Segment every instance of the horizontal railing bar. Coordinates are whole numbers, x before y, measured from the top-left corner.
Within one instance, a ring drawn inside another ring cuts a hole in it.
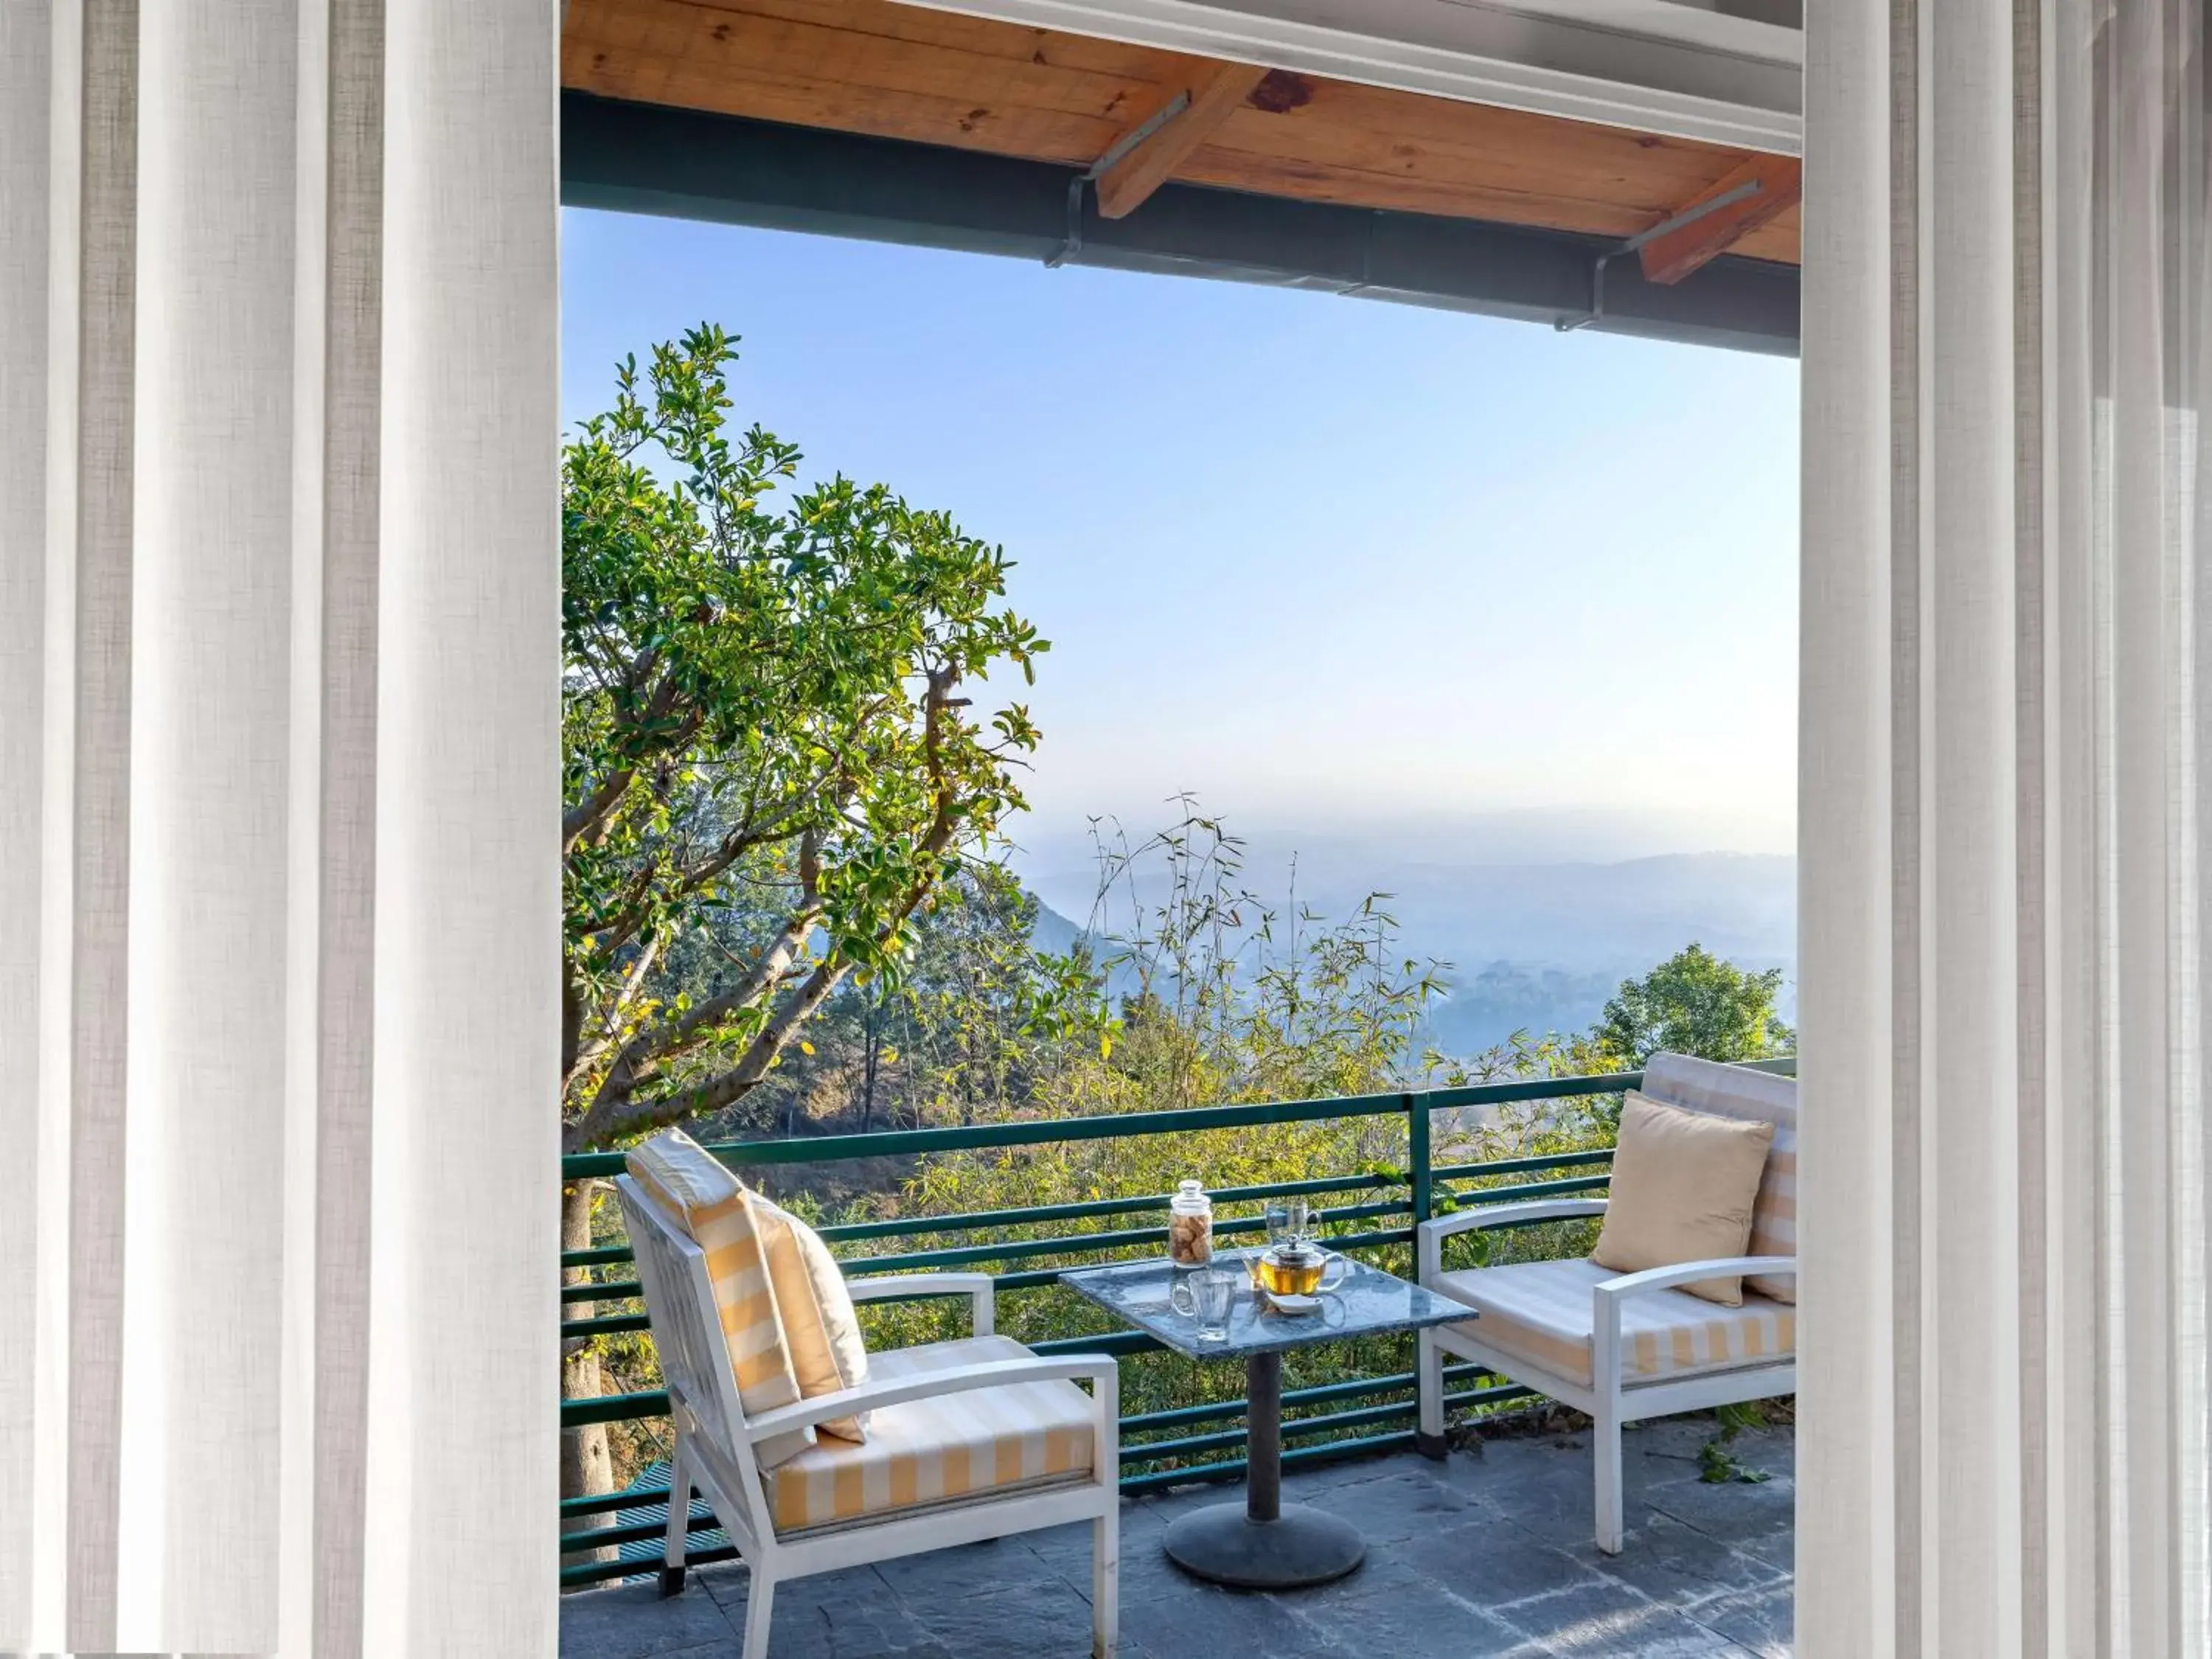
[[[1595,1150],[1547,1156],[1534,1156],[1468,1164],[1432,1166],[1432,1178],[1473,1179],[1485,1176],[1538,1172],[1544,1170],[1577,1168],[1610,1164],[1614,1157],[1614,1148],[1607,1147]]]
[[[707,1150],[726,1164],[737,1167],[830,1162],[975,1149],[1193,1132],[1348,1117],[1401,1114],[1405,1109],[1405,1095],[1395,1093],[1052,1119],[1030,1119],[970,1126],[709,1145]],[[562,1179],[620,1174],[625,1165],[623,1152],[567,1154],[562,1160]]]
[[[849,1274],[879,1274],[969,1265],[983,1261],[1018,1260],[1043,1255],[1081,1254],[1165,1243],[1169,1230],[1160,1227],[1121,1230],[957,1247],[879,1256],[841,1256],[838,1265]],[[1325,1212],[1325,1218],[1349,1220],[1407,1213],[1409,1202],[1400,1200],[1340,1206]],[[1264,1217],[1218,1219],[1212,1227],[1215,1237],[1265,1233]]]
[[[666,1465],[662,1464],[663,1485],[635,1485],[613,1492],[592,1494],[562,1498],[559,1505],[561,1518],[567,1520],[580,1515],[595,1514],[665,1503],[670,1491],[665,1481]]]
[[[561,1427],[565,1430],[597,1424],[666,1418],[668,1412],[668,1395],[665,1389],[622,1394],[563,1398],[560,1409]]]
[[[1032,1352],[1041,1357],[1055,1357],[1071,1354],[1103,1354],[1115,1357],[1154,1351],[1164,1347],[1156,1339],[1139,1330],[1126,1330],[1092,1335],[1053,1340],[1027,1345]]]
[[[1521,1183],[1509,1188],[1480,1188],[1451,1194],[1460,1207],[1476,1207],[1520,1201],[1523,1200],[1610,1188],[1610,1174],[1598,1176],[1566,1178],[1548,1182]],[[1439,1172],[1438,1180],[1445,1179]]]
[[[599,1266],[617,1265],[632,1261],[635,1258],[631,1246],[626,1244],[564,1251],[560,1258],[562,1269],[572,1269]]]
[[[1374,1394],[1414,1388],[1418,1375],[1410,1371],[1377,1377],[1364,1378],[1288,1391],[1281,1396],[1284,1408],[1364,1396]],[[1120,1425],[1124,1434],[1187,1425],[1244,1414],[1248,1402],[1241,1397],[1236,1400],[1124,1417]],[[1447,1382],[1490,1374],[1486,1367],[1469,1363],[1447,1365],[1444,1374]]]
[[[1505,1083],[1492,1083],[1442,1088],[1415,1094],[1431,1111],[1623,1092],[1640,1087],[1644,1076],[1640,1071],[1583,1076],[1533,1078]]]
[[[1416,1091],[1413,1098],[1432,1110],[1626,1092],[1642,1086],[1644,1073],[1638,1071],[1579,1077],[1549,1077]],[[1737,1062],[1749,1069],[1785,1075],[1795,1074],[1796,1059],[1792,1055],[1777,1060]]]
[[[635,1333],[650,1330],[650,1317],[643,1313],[599,1316],[586,1320],[564,1322],[559,1328],[563,1341],[575,1338]]]
[[[1413,1415],[1419,1410],[1418,1401],[1407,1400],[1313,1417],[1285,1419],[1279,1427],[1282,1439],[1288,1441],[1358,1427],[1364,1427]],[[1246,1443],[1249,1431],[1242,1426],[1210,1433],[1120,1448],[1120,1462],[1125,1466],[1224,1449]],[[1508,1383],[1498,1389],[1474,1389],[1445,1395],[1447,1410],[1498,1398],[1516,1398],[1529,1391]]]
[[[560,1553],[566,1555],[619,1544],[664,1537],[667,1527],[665,1520],[620,1524],[584,1532],[562,1534],[559,1542]],[[721,1530],[722,1523],[710,1513],[701,1515],[696,1511],[689,1517],[686,1528],[687,1534]],[[620,1507],[644,1507],[647,1503],[665,1504],[669,1493],[663,1488],[656,1497]]]
[[[561,1569],[559,1582],[563,1589],[575,1588],[611,1578],[653,1577],[660,1571],[658,1561],[608,1561],[576,1564]],[[733,1545],[698,1551],[687,1550],[686,1567],[705,1566],[738,1559],[738,1552]]]
[[[1289,1468],[1413,1446],[1416,1436],[1410,1430],[1387,1434],[1323,1443],[1284,1451],[1281,1464]],[[1126,1497],[1176,1486],[1240,1479],[1247,1473],[1247,1460],[1240,1458],[1213,1463],[1125,1477],[1118,1484]]]
[[[826,1224],[817,1231],[830,1242],[1030,1224],[1060,1219],[1073,1219],[1166,1210],[1171,1202],[1171,1194],[1157,1194],[943,1216],[911,1217],[871,1222]],[[1280,1182],[1213,1191],[1209,1195],[1216,1204],[1255,1201],[1269,1198],[1407,1184],[1395,1175],[1366,1174]]]
[[[641,1297],[643,1293],[641,1281],[625,1281],[570,1285],[562,1286],[561,1302],[564,1304],[623,1300]]]

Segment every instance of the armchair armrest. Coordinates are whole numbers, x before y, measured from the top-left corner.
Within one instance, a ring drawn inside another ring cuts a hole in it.
[[[1593,1288],[1601,1307],[1607,1299],[1615,1302],[1638,1293],[1670,1288],[1710,1278],[1727,1276],[1795,1276],[1798,1259],[1786,1255],[1714,1259],[1638,1271],[1606,1280]]]
[[[972,1299],[972,1334],[981,1335],[994,1334],[994,1280],[990,1273],[945,1272],[900,1274],[857,1279],[847,1278],[846,1289],[855,1303],[916,1295],[967,1295]]]
[[[1529,1200],[1522,1202],[1474,1207],[1420,1223],[1417,1231],[1417,1279],[1423,1285],[1431,1284],[1440,1272],[1443,1240],[1461,1233],[1499,1226],[1524,1224],[1541,1221],[1591,1218],[1605,1214],[1607,1200],[1601,1197]]]
[[[756,1443],[832,1419],[931,1397],[1017,1383],[1056,1380],[1091,1380],[1095,1404],[1109,1425],[1118,1421],[1118,1367],[1111,1356],[1078,1354],[1049,1358],[1034,1357],[984,1363],[917,1375],[817,1395],[745,1420],[746,1438]]]
[[[1795,1275],[1798,1263],[1795,1256],[1764,1255],[1714,1259],[1644,1270],[1615,1277],[1593,1286],[1593,1375],[1599,1389],[1620,1388],[1622,1308],[1631,1296],[1672,1288],[1708,1278],[1737,1275]]]

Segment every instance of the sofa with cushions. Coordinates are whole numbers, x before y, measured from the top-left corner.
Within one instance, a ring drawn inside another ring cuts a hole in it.
[[[1444,1425],[1443,1367],[1448,1358],[1463,1358],[1586,1413],[1593,1419],[1596,1543],[1609,1554],[1622,1548],[1621,1427],[1627,1421],[1795,1393],[1796,1082],[1788,1077],[1664,1053],[1646,1064],[1642,1088],[1626,1097],[1608,1196],[1477,1206],[1423,1223],[1417,1232],[1417,1273],[1423,1285],[1468,1305],[1473,1319],[1421,1334],[1418,1369],[1423,1448],[1441,1455]],[[1603,1218],[1591,1257],[1445,1270],[1444,1241],[1460,1233],[1580,1218]]]
[[[1083,1520],[1093,1527],[1093,1650],[1103,1657],[1115,1647],[1118,1569],[1118,1374],[1113,1359],[1101,1356],[1042,1357],[994,1331],[992,1279],[982,1273],[906,1274],[848,1282],[813,1230],[745,1186],[690,1138],[671,1130],[632,1150],[617,1184],[668,1391],[675,1440],[662,1587],[672,1595],[683,1588],[688,1488],[697,1488],[750,1569],[742,1659],[766,1659],[775,1584],[793,1577]],[[854,1312],[855,1301],[920,1295],[965,1295],[975,1310],[970,1336],[881,1353],[867,1352]]]

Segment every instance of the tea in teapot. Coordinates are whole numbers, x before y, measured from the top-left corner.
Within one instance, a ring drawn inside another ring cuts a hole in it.
[[[1273,1297],[1310,1297],[1330,1286],[1328,1271],[1333,1262],[1338,1265],[1337,1279],[1341,1278],[1341,1261],[1317,1244],[1301,1240],[1277,1245],[1261,1255],[1254,1263],[1253,1274],[1260,1288]]]

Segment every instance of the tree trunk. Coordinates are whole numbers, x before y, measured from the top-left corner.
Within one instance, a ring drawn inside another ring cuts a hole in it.
[[[864,1086],[862,1118],[860,1132],[866,1133],[871,1130],[875,1110],[880,1048],[878,1035],[871,1027],[864,1027]]]
[[[563,1499],[615,1490],[611,1450],[605,1425],[592,1425],[563,1431],[561,1437],[560,1489]],[[595,1343],[587,1338],[563,1344],[562,1390],[564,1398],[596,1397],[602,1393],[601,1367]],[[564,1251],[590,1249],[592,1199],[599,1182],[586,1179],[563,1187],[562,1202],[562,1247]],[[564,1519],[560,1528],[565,1534],[615,1525],[613,1510]],[[564,1555],[563,1565],[615,1559],[619,1553],[613,1546]],[[595,1304],[565,1304],[563,1320],[594,1317]],[[584,1283],[589,1276],[586,1269],[564,1270],[563,1284]]]

